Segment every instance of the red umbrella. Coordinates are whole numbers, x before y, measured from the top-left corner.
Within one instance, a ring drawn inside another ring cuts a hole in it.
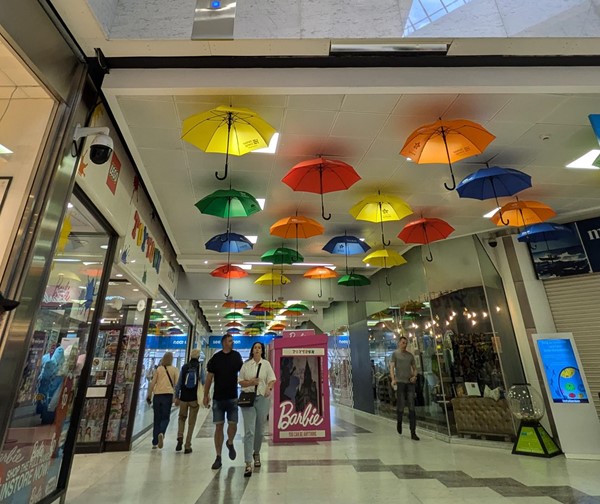
[[[324,193],[347,190],[361,178],[351,165],[338,160],[326,159],[322,157],[302,162],[292,167],[282,180],[286,184],[295,191],[316,193],[321,195],[322,215],[323,219],[328,220],[332,217],[330,213],[326,218],[324,209],[323,196]]]
[[[432,242],[442,240],[448,237],[455,229],[442,219],[434,218],[422,218],[406,225],[398,236],[401,239],[406,243],[427,244],[429,249],[429,255],[425,259],[430,262],[434,259],[433,258],[429,244]]]
[[[224,325],[227,327],[243,327],[243,324],[239,322],[235,321],[233,321],[226,324]]]
[[[222,304],[222,307],[226,308],[239,309],[244,309],[248,307],[247,303],[243,301],[239,300],[228,300]]]
[[[221,278],[237,279],[242,278],[248,276],[248,273],[243,269],[239,267],[230,264],[226,264],[217,268],[211,272],[211,276]]]

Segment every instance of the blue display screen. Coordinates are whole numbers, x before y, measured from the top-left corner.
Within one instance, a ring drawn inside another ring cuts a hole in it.
[[[539,339],[537,343],[543,367],[553,402],[558,403],[588,403],[589,400],[587,392],[575,355],[570,339]]]

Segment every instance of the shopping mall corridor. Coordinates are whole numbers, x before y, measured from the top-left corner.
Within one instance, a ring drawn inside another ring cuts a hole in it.
[[[192,454],[175,453],[176,416],[174,414],[163,450],[151,450],[149,433],[137,441],[132,452],[78,455],[75,459],[67,500],[68,504],[175,502],[179,504],[298,503],[321,502],[360,503],[525,503],[600,503],[600,461],[566,460],[563,456],[547,459],[511,455],[509,446],[482,447],[459,443],[450,444],[433,438],[421,431],[421,442],[411,441],[407,435],[398,436],[393,421],[341,407],[332,409],[333,439],[330,443],[290,445],[272,445],[266,441],[262,453],[263,465],[248,479],[244,477],[241,434],[236,437],[237,459],[231,462],[224,453],[222,469],[216,472],[210,469],[214,456],[211,419],[206,409],[199,416]]]

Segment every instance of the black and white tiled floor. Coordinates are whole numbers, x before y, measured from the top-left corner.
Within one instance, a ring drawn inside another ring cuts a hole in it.
[[[510,450],[442,442],[422,433],[420,442],[411,441],[407,435],[399,436],[392,421],[341,407],[333,410],[333,442],[302,445],[274,445],[266,441],[262,452],[263,466],[249,479],[243,478],[243,448],[240,434],[235,438],[239,457],[231,462],[225,455],[221,471],[210,470],[214,455],[211,420],[206,409],[199,416],[193,454],[175,453],[176,416],[171,420],[164,450],[150,450],[150,437],[145,436],[136,443],[132,452],[76,456],[67,499],[68,504],[171,502],[179,504],[246,504],[258,502],[262,504],[322,502],[359,503],[448,504],[463,503],[600,504],[600,461],[567,460],[563,457],[544,459],[511,455]]]

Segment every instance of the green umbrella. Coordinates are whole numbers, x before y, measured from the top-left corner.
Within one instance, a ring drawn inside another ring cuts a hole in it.
[[[246,328],[256,328],[260,329],[264,327],[266,323],[258,321],[256,322],[252,322],[246,325]]]
[[[291,264],[305,261],[304,258],[300,253],[295,250],[283,247],[279,247],[281,248],[271,249],[264,253],[261,257],[261,261],[268,262],[275,264]]]
[[[241,313],[237,312],[231,312],[225,315],[225,317],[226,319],[231,320],[237,320],[245,318],[243,317],[245,316]]]
[[[295,303],[285,308],[288,310],[298,312],[303,312],[310,311],[308,307],[300,303]]]
[[[358,274],[350,273],[352,274],[347,274],[343,276],[338,280],[338,284],[345,286],[350,286],[354,288],[354,300],[357,304],[359,301],[356,296],[356,286],[363,286],[371,284],[371,282],[366,276]]]
[[[246,217],[260,211],[261,207],[255,197],[248,192],[231,189],[225,190],[218,190],[206,196],[196,203],[195,205],[202,213],[224,218],[235,217]]]

